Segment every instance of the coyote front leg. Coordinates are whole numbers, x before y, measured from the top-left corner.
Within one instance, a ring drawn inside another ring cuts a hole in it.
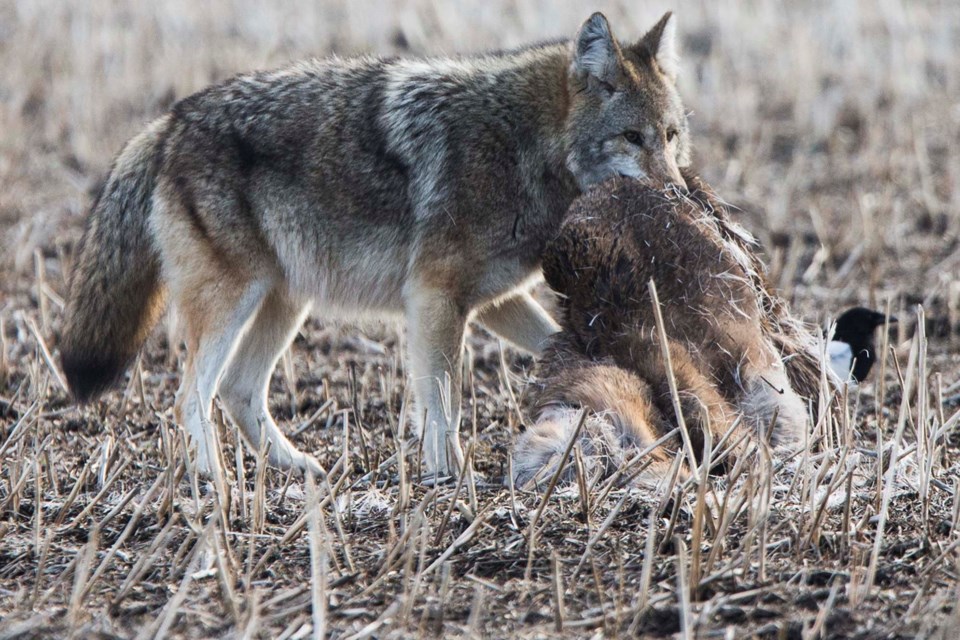
[[[451,300],[446,291],[418,286],[409,288],[406,303],[406,319],[408,338],[408,360],[416,398],[418,432],[422,440],[423,459],[429,471],[439,476],[455,474],[462,463],[463,455],[458,436],[460,415],[463,343],[467,313],[465,308]]]
[[[487,306],[478,311],[475,319],[485,327],[517,347],[526,351],[535,356],[540,354],[548,337],[561,329],[546,310],[527,291],[521,291],[498,302]]]

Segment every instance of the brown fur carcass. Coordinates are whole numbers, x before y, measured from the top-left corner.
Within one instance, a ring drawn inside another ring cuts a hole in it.
[[[714,446],[722,441],[735,458],[753,441],[769,435],[773,447],[786,451],[802,444],[820,390],[821,372],[815,340],[769,286],[752,237],[730,219],[722,203],[697,176],[685,175],[689,193],[672,187],[657,190],[635,180],[614,179],[590,190],[575,201],[558,236],[549,244],[544,261],[545,280],[559,294],[562,331],[556,334],[537,365],[537,379],[528,395],[536,423],[521,436],[514,451],[514,477],[521,485],[555,468],[582,418],[580,445],[594,472],[608,473],[651,446],[647,468],[636,477],[635,483],[652,487],[667,475],[681,442],[675,408],[649,284],[652,279],[658,293],[679,402],[694,454],[700,457],[708,429]],[[672,432],[674,436],[655,448],[653,443]],[[689,474],[687,463],[680,473]]]

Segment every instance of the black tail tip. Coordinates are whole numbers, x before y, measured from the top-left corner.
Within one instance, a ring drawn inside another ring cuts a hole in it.
[[[126,367],[126,362],[120,358],[108,356],[83,356],[71,353],[64,353],[61,360],[62,367],[69,387],[77,404],[86,404],[96,399],[103,393],[116,384],[122,375]]]

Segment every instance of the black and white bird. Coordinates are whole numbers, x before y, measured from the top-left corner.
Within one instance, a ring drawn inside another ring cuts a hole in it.
[[[861,307],[854,307],[841,314],[836,321],[834,334],[827,348],[831,368],[843,380],[852,379],[859,383],[866,378],[877,356],[875,349],[875,333],[877,328],[883,326],[888,321],[884,314]],[[890,316],[889,324],[897,323],[897,317]]]

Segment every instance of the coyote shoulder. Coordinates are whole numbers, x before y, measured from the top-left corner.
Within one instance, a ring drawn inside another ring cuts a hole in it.
[[[584,452],[606,472],[650,447],[650,464],[636,482],[652,486],[666,477],[682,438],[678,434],[659,447],[652,446],[679,426],[667,377],[675,376],[681,409],[695,455],[700,456],[709,429],[712,443],[737,452],[771,432],[773,446],[792,447],[801,443],[809,421],[808,399],[815,398],[820,376],[812,336],[791,318],[782,302],[769,291],[749,235],[726,218],[723,206],[694,175],[685,176],[691,192],[652,189],[636,181],[615,180],[591,189],[573,204],[569,218],[544,255],[544,271],[548,284],[561,295],[561,331],[551,338],[538,365],[538,378],[531,397],[537,424],[522,434],[514,453],[514,473],[522,484],[555,465],[577,427],[582,409],[588,412],[582,431]],[[657,288],[672,367],[665,362],[648,281],[652,280]]]
[[[246,440],[256,448],[265,436],[273,464],[319,470],[316,462],[289,442],[267,411],[267,386],[272,370],[311,307],[322,317],[395,314],[406,319],[409,371],[414,386],[425,460],[431,471],[454,472],[462,455],[457,436],[460,412],[461,352],[466,324],[473,318],[521,348],[537,353],[557,325],[526,291],[540,273],[540,255],[579,191],[614,174],[677,183],[689,149],[685,112],[675,87],[674,27],[669,13],[632,45],[619,43],[603,15],[591,15],[572,41],[499,54],[451,59],[334,59],[303,62],[282,70],[243,75],[182,100],[124,147],[92,211],[72,278],[61,350],[65,375],[78,401],[90,401],[117,380],[132,361],[169,299],[180,313],[188,353],[174,414],[195,442],[200,467],[212,472],[217,464],[215,431],[210,425],[211,402],[217,393]]]

